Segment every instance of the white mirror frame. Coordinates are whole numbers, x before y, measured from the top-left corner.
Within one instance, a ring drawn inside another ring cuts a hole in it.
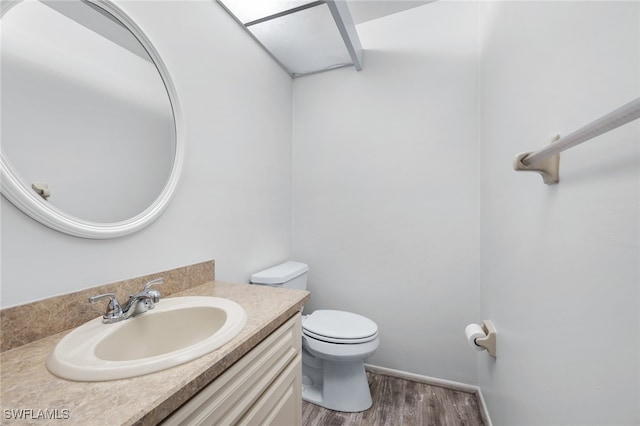
[[[138,215],[126,220],[110,223],[103,223],[86,221],[67,214],[46,201],[26,184],[20,175],[13,167],[0,147],[0,191],[4,197],[26,214],[49,228],[71,235],[84,238],[99,239],[115,238],[133,233],[149,225],[161,215],[171,200],[176,188],[181,173],[184,155],[184,133],[181,112],[176,91],[167,69],[158,52],[139,26],[118,6],[107,0],[84,0],[109,12],[131,31],[143,46],[157,67],[168,93],[175,123],[176,140],[175,155],[169,179],[159,196],[152,205]],[[21,0],[3,1],[0,11],[0,18]]]

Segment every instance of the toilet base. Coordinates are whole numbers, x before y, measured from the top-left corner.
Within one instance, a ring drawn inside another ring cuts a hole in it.
[[[302,400],[334,411],[347,412],[360,412],[369,409],[372,404],[372,400],[363,361],[337,362],[317,359],[310,354],[303,350],[303,374],[306,378],[305,382],[311,382],[310,377],[317,376],[318,371],[314,371],[307,375],[307,369],[316,370],[315,366],[309,366],[309,361],[313,364],[322,361],[321,375],[312,384],[303,384]],[[307,362],[305,366],[305,357]]]

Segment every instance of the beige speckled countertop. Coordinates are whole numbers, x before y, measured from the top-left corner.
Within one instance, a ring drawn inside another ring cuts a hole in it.
[[[107,425],[156,424],[176,409],[214,379],[292,316],[298,312],[309,297],[309,292],[213,281],[170,296],[190,296],[194,295],[223,297],[235,301],[247,311],[248,321],[242,332],[234,339],[214,352],[182,365],[144,376],[128,379],[103,382],[74,382],[58,378],[49,373],[45,366],[45,361],[50,351],[70,330],[50,336],[4,352],[0,354],[1,381],[0,386],[1,424]],[[50,415],[57,415],[58,419],[38,419],[39,410],[44,410]],[[29,418],[20,420],[13,419],[20,411]]]

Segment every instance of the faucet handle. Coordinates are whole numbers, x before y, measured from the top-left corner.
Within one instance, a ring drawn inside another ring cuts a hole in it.
[[[151,286],[163,283],[164,281],[165,280],[161,277],[153,280],[145,284],[144,287],[145,290],[150,288]]]
[[[144,285],[144,291],[148,291],[147,292],[152,299],[154,303],[160,302],[159,301],[161,296],[160,292],[156,290],[150,289],[151,286],[161,284],[165,281],[164,280],[161,276],[161,278],[155,279],[149,282]]]
[[[124,318],[123,310],[118,301],[114,293],[107,293],[105,294],[98,295],[88,298],[89,302],[93,304],[97,302],[102,299],[109,298],[109,303],[107,306],[105,314],[103,316],[103,323],[113,323],[119,321]]]

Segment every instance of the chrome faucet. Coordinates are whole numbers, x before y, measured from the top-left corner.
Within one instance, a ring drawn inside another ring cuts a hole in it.
[[[102,322],[106,324],[115,323],[141,314],[155,308],[155,303],[159,302],[161,296],[160,292],[150,288],[154,285],[164,283],[163,278],[158,278],[145,284],[143,290],[133,295],[130,295],[128,300],[122,307],[119,303],[114,293],[108,293],[95,296],[89,298],[89,303],[94,303],[105,298],[109,298],[109,303],[103,318]]]

